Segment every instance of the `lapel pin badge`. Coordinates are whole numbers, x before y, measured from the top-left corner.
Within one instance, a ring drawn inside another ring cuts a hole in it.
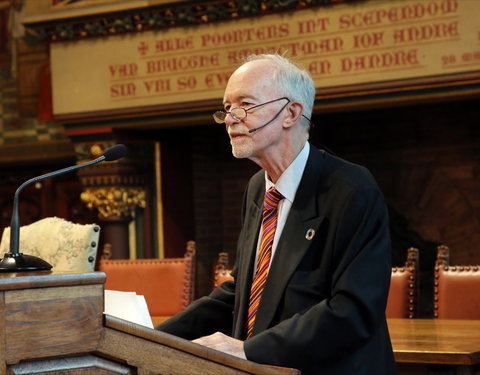
[[[308,240],[312,240],[315,235],[315,230],[312,228],[311,228],[307,230],[305,237]]]

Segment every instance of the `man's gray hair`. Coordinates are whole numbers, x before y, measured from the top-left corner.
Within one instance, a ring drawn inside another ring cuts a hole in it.
[[[308,71],[302,69],[285,57],[278,54],[254,54],[246,57],[244,61],[247,62],[266,59],[272,62],[277,68],[273,74],[274,85],[278,90],[279,95],[287,97],[291,100],[300,101],[304,107],[304,116],[311,120],[315,96],[315,85]],[[310,123],[306,118],[302,118],[303,123],[308,130]]]

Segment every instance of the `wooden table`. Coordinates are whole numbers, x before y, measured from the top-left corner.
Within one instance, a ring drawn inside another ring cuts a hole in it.
[[[457,320],[435,319],[389,319],[388,323],[393,349],[400,374],[480,374],[480,320]]]

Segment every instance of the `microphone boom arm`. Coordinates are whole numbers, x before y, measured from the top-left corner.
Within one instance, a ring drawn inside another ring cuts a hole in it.
[[[18,205],[20,192],[27,186],[33,183],[39,182],[44,179],[68,172],[91,165],[98,163],[105,160],[105,156],[103,155],[98,158],[88,162],[81,164],[69,167],[32,178],[28,180],[19,186],[16,191],[14,197],[12,215],[10,229],[10,254],[19,254],[19,236],[20,228],[19,213],[19,209]]]
[[[122,144],[118,144],[106,150],[103,155],[91,161],[41,175],[28,180],[19,186],[15,193],[14,197],[12,214],[10,232],[10,251],[4,254],[4,258],[0,260],[0,272],[38,271],[49,270],[53,267],[49,263],[38,257],[20,253],[19,248],[20,227],[19,212],[19,197],[20,193],[26,186],[44,179],[66,173],[104,161],[114,161],[126,156],[127,152],[126,146]]]

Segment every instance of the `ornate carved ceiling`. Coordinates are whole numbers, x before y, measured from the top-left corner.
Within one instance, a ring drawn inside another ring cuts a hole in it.
[[[211,0],[209,1],[197,1],[165,4],[122,11],[90,15],[84,11],[82,16],[63,18],[57,17],[53,20],[27,19],[24,23],[27,27],[28,37],[39,40],[52,42],[61,41],[68,41],[86,38],[98,37],[174,27],[200,24],[223,21],[245,17],[252,17],[264,14],[302,9],[317,6],[330,6],[335,4],[357,2],[361,0],[220,0]]]

